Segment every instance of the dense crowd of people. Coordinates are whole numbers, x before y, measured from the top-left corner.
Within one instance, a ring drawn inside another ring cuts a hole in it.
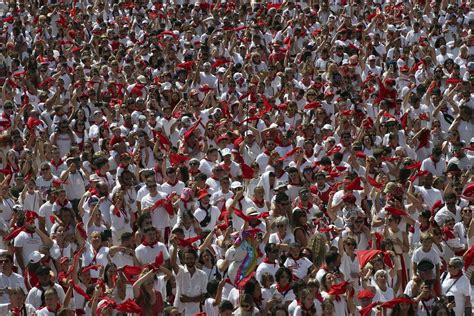
[[[398,316],[472,316],[474,272],[474,127],[474,17],[471,0],[383,0],[272,0],[228,1],[150,0],[25,0],[1,2],[0,65],[0,314],[16,316],[85,315],[153,315]]]

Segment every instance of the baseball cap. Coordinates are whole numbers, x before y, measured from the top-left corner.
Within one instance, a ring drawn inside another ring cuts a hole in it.
[[[322,130],[328,130],[332,131],[334,130],[333,126],[329,124],[325,124],[322,128]]]
[[[41,253],[38,251],[33,251],[28,257],[28,262],[31,263],[38,263],[45,255]]]
[[[243,187],[241,183],[242,182],[237,181],[234,181],[233,183],[232,181],[231,188],[232,189],[242,188]]]

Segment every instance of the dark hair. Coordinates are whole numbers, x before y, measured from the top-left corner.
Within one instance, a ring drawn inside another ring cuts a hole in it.
[[[108,263],[105,267],[104,272],[104,276],[103,276],[105,284],[107,284],[109,280],[108,276],[108,272],[112,267],[116,267],[114,263]]]
[[[133,235],[131,234],[133,233],[127,232],[126,232],[122,234],[120,238],[121,242],[123,242],[131,239]]]
[[[289,278],[289,282],[291,281],[292,277],[292,273],[290,269],[286,267],[280,267],[275,274],[275,278],[276,282],[279,282],[283,274],[288,274]]]
[[[216,295],[219,283],[219,280],[215,279],[211,279],[207,284],[207,288],[206,286],[208,296],[210,297],[214,297]]]
[[[304,280],[299,279],[299,280],[294,281],[292,285],[292,289],[294,293],[298,298],[299,296],[300,291],[306,287],[306,282],[305,284]]]
[[[228,300],[222,300],[220,304],[219,305],[219,312],[233,311],[234,309],[234,307],[232,303]]]
[[[191,247],[187,247],[184,251],[183,253],[183,257],[186,254],[190,254],[194,255],[195,259],[199,257],[198,256],[197,250]]]
[[[259,284],[257,280],[254,278],[252,278],[245,284],[244,289],[244,293],[245,293],[249,294],[253,296],[255,294],[253,294],[255,290]]]
[[[136,223],[139,228],[141,229],[143,228],[142,226],[145,220],[147,219],[151,219],[151,214],[148,212],[141,214],[137,219]]]
[[[271,311],[271,316],[276,316],[277,314],[277,312],[284,312],[285,316],[289,316],[288,309],[285,305],[277,305],[273,307]]]
[[[292,214],[292,219],[291,219],[293,227],[297,227],[299,226],[299,222],[300,218],[307,216],[306,212],[300,209],[295,209]]]
[[[331,264],[336,262],[339,256],[339,253],[336,251],[330,251],[326,254],[325,259],[325,261],[327,265]]]
[[[394,306],[390,315],[392,316],[396,316],[401,315],[401,311],[400,309],[401,304],[398,304]],[[414,307],[418,305],[410,304],[409,305],[409,309],[407,313],[408,316],[416,316],[417,314]],[[410,296],[404,294],[399,296],[399,297],[403,298],[407,298],[411,299]],[[434,315],[436,314],[432,313],[430,314]]]
[[[276,244],[274,243],[268,243],[266,244],[264,249],[265,253],[270,253],[276,246]]]
[[[449,316],[449,311],[447,307],[443,302],[439,301],[437,302],[435,302],[432,307],[431,315],[436,316],[439,311],[441,310],[445,310],[448,314]]]

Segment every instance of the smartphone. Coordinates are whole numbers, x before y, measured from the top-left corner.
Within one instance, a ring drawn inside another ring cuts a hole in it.
[[[447,296],[448,302],[449,303],[453,303],[454,307],[455,305],[455,296]]]

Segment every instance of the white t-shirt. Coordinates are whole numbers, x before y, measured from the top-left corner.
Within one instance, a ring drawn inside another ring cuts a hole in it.
[[[148,264],[154,262],[156,257],[161,253],[163,253],[163,259],[166,260],[170,258],[169,253],[166,247],[163,243],[159,242],[157,242],[157,244],[152,247],[141,244],[135,248],[135,254],[138,261],[143,265]]]
[[[41,239],[37,233],[33,233],[33,234],[22,231],[19,235],[15,237],[14,242],[14,247],[21,247],[22,249],[22,253],[23,261],[26,265],[28,258],[28,256],[34,251],[39,251],[40,248],[42,244],[43,244]]]
[[[302,279],[307,276],[309,268],[314,264],[311,261],[305,257],[302,257],[297,260],[292,259],[294,258],[288,257],[285,262],[284,266],[289,268],[292,272],[292,274],[300,279]]]

